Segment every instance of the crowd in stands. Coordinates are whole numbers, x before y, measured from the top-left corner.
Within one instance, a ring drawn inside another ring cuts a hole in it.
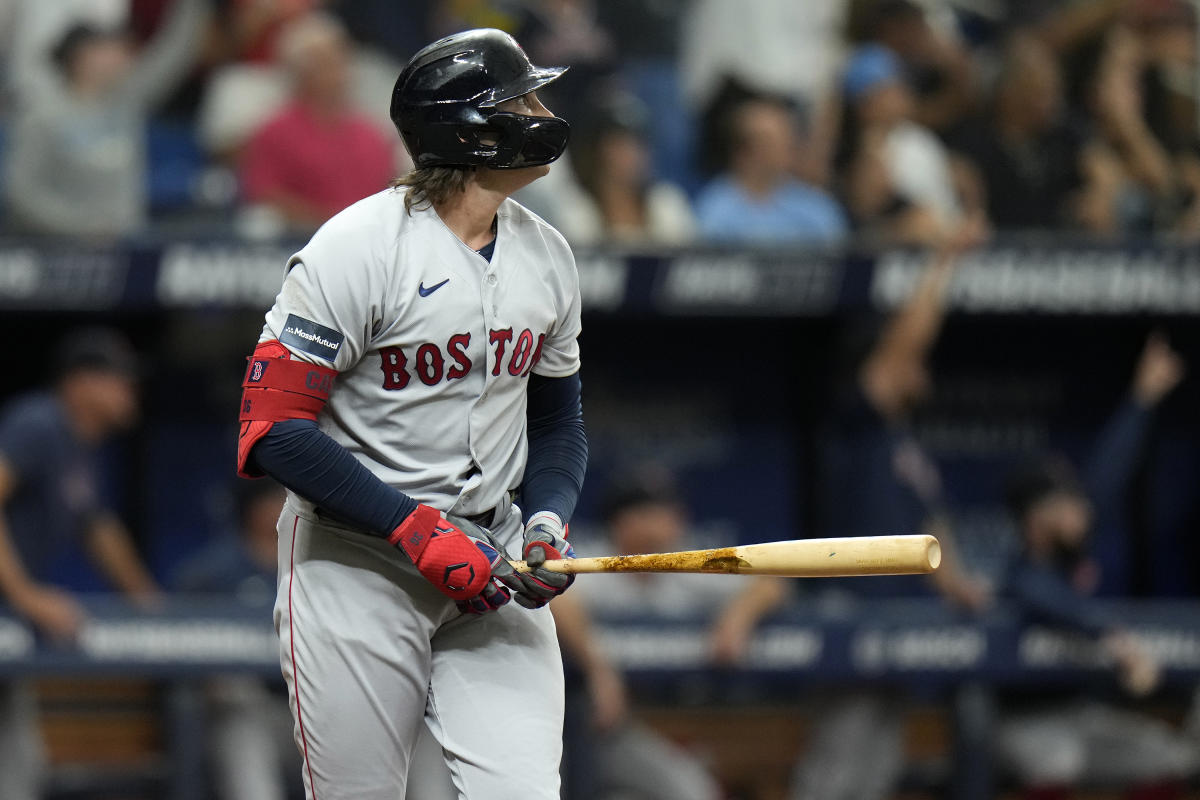
[[[464,27],[495,26],[514,32],[537,63],[568,64],[572,70],[542,99],[573,126],[573,144],[548,179],[522,199],[576,242],[674,245],[693,242],[830,245],[852,236],[877,243],[936,244],[967,224],[1001,231],[1035,229],[1106,238],[1200,233],[1200,153],[1198,137],[1195,6],[1185,0],[1006,0],[988,4],[935,0],[664,0],[657,2],[570,0],[6,0],[0,4],[0,59],[5,63],[0,125],[4,160],[2,228],[10,233],[73,235],[111,240],[166,225],[233,225],[247,237],[303,233],[406,170],[407,158],[386,114],[391,86],[403,63],[426,41]]]

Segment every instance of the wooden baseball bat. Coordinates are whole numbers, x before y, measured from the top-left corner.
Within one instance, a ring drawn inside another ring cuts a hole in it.
[[[895,535],[889,536],[790,540],[733,547],[651,554],[581,558],[547,561],[543,568],[556,573],[657,572],[715,573],[798,577],[839,577],[929,573],[937,569],[941,560],[941,548],[936,538],[929,535]],[[526,572],[530,569],[524,561],[512,561],[517,572]]]

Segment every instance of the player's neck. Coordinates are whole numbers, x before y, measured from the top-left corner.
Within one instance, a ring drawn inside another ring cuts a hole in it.
[[[507,193],[483,187],[472,181],[463,192],[451,201],[437,206],[436,211],[446,226],[465,244],[472,249],[477,250],[487,245],[495,236],[495,221],[499,206],[507,197]]]

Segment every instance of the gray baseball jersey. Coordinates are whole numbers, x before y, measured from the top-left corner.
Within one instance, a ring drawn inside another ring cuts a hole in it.
[[[383,481],[440,510],[466,516],[495,510],[492,531],[510,552],[520,552],[522,518],[509,496],[522,480],[527,455],[526,408],[529,375],[568,376],[579,369],[580,297],[573,257],[559,233],[511,199],[498,208],[496,245],[490,262],[463,244],[431,209],[404,210],[404,190],[385,190],[334,216],[289,263],[283,287],[267,317],[261,341],[279,340],[295,357],[339,372],[317,424]],[[423,723],[437,740],[459,796],[473,800],[520,796],[532,800],[557,799],[562,716],[562,668],[549,609],[530,611],[511,603],[485,616],[464,615],[386,541],[323,519],[306,499],[291,493],[279,523],[279,581],[275,617],[308,799],[399,800],[404,797],[410,754]],[[517,715],[519,730],[506,728]]]
[[[290,260],[284,285],[267,317],[260,341],[279,340],[297,358],[337,369],[339,374],[328,404],[318,419],[320,427],[385,482],[440,510],[468,516],[506,506],[508,493],[520,484],[526,460],[526,388],[529,374],[563,377],[579,370],[580,298],[575,264],[567,243],[554,229],[510,198],[498,210],[496,247],[490,262],[461,242],[430,207],[404,212],[404,190],[389,189],[360,201],[333,218]]]

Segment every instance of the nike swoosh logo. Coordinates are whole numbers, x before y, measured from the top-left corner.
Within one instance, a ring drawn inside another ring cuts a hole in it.
[[[419,295],[422,297],[427,297],[450,281],[448,278],[440,282],[427,288],[421,283],[418,288]]]

